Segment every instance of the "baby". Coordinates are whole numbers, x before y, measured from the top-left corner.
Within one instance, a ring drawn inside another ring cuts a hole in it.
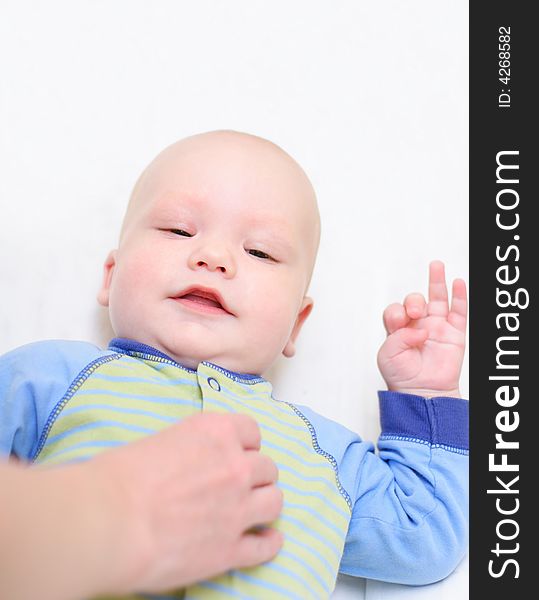
[[[314,304],[307,293],[319,242],[320,224],[315,193],[302,168],[279,147],[264,139],[228,130],[192,136],[166,148],[145,170],[134,187],[122,228],[119,247],[107,256],[99,302],[108,309],[115,337],[105,351],[85,342],[54,341],[29,344],[0,358],[0,452],[45,465],[86,459],[110,447],[130,442],[199,411],[235,411],[255,417],[262,431],[262,449],[279,467],[279,485],[284,494],[284,510],[274,526],[284,533],[284,546],[275,559],[263,565],[234,571],[165,597],[214,598],[222,597],[320,599],[330,597],[338,573],[412,584],[425,584],[446,577],[463,557],[467,542],[467,402],[459,397],[459,378],[464,353],[467,304],[465,282],[455,279],[450,309],[442,262],[431,262],[428,304],[421,294],[409,294],[403,304],[390,304],[383,316],[388,335],[378,354],[378,364],[389,390],[379,393],[382,429],[377,451],[354,433],[304,407],[273,399],[271,384],[262,376],[280,355],[294,356],[296,339]]]

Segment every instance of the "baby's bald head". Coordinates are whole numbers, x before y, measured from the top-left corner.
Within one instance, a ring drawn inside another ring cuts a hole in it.
[[[179,191],[200,196],[211,193],[223,194],[223,203],[234,189],[251,193],[259,186],[275,190],[269,197],[274,200],[276,211],[282,209],[284,221],[292,216],[297,220],[307,260],[307,288],[313,271],[320,238],[320,219],[315,191],[303,169],[290,155],[277,145],[266,139],[246,133],[228,130],[218,130],[190,136],[170,145],[157,155],[141,174],[133,189],[121,230],[120,245],[140,213],[144,212],[151,200],[165,193]],[[264,199],[268,201],[268,193]]]
[[[232,131],[215,131],[186,138],[167,147],[146,168],[135,185],[124,220],[119,247],[110,253],[105,263],[103,284],[98,297],[101,304],[107,306],[116,336],[139,341],[160,350],[181,364],[194,368],[203,360],[236,372],[261,374],[281,355],[294,356],[296,339],[313,306],[313,300],[305,294],[309,286],[319,242],[320,222],[315,193],[303,169],[281,148],[262,138]]]

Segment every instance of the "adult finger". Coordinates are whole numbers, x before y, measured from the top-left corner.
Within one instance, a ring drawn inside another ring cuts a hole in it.
[[[274,557],[282,547],[284,541],[284,537],[282,533],[275,529],[269,528],[264,528],[258,531],[245,533],[239,541],[235,553],[235,558],[233,566],[237,568],[254,566],[266,562]]]
[[[255,488],[251,493],[245,505],[243,516],[243,520],[246,529],[269,524],[276,520],[279,516],[282,510],[283,504],[283,492],[275,485],[267,486]]]
[[[403,305],[398,303],[393,303],[384,310],[383,317],[384,326],[388,334],[391,334],[395,331],[407,325],[410,320]]]
[[[237,435],[241,445],[246,450],[259,450],[261,443],[261,435],[259,427],[255,420],[251,417],[247,415],[234,413],[236,414],[232,414],[226,415],[226,418],[230,420],[232,426]]]
[[[467,305],[467,300],[466,283],[461,279],[455,279],[453,282],[451,308],[448,317],[448,321],[455,327],[461,331],[465,331],[466,327],[468,306]]]
[[[256,451],[249,451],[247,454],[247,459],[250,463],[251,481],[251,486],[254,487],[263,486],[276,483],[278,480],[278,469],[277,467],[271,458]]]
[[[411,319],[418,319],[427,316],[427,307],[425,299],[423,295],[419,293],[411,293],[406,296],[403,303],[407,316]]]
[[[440,261],[432,261],[429,266],[428,310],[428,315],[441,316],[446,316],[448,313],[448,293],[445,278],[445,270],[444,263]]]

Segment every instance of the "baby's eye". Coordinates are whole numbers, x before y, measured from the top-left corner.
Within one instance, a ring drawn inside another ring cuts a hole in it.
[[[274,260],[271,256],[264,252],[256,249],[250,249],[246,251],[251,255],[264,259]]]
[[[170,232],[180,236],[191,237],[192,237],[192,234],[189,233],[184,230],[180,229],[169,229]]]

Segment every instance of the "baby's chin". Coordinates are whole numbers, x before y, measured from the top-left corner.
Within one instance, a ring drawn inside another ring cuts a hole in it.
[[[189,354],[176,352],[172,349],[163,347],[154,344],[153,346],[157,349],[171,357],[177,363],[185,367],[196,371],[200,363],[210,363],[228,371],[239,374],[260,375],[262,371],[255,366],[256,362],[252,360],[245,359],[225,353],[216,353],[205,351],[201,349],[197,352],[193,352]]]
[[[116,337],[125,337],[147,345],[166,355],[180,365],[189,369],[196,370],[201,362],[210,363],[233,373],[261,376],[278,358],[270,355],[268,343],[260,342],[259,346],[265,352],[256,352],[256,348],[231,344],[229,339],[225,339],[206,331],[192,331],[188,329],[175,336],[166,335],[156,335],[149,332],[140,331],[136,337],[125,335],[116,335]]]

